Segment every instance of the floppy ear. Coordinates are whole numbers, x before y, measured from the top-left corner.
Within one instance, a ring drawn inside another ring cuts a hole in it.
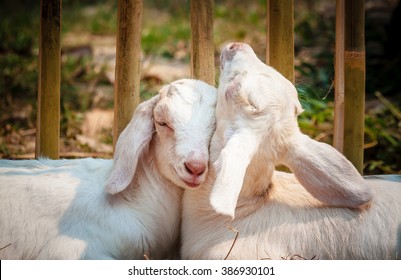
[[[130,122],[120,135],[116,145],[113,165],[111,173],[106,183],[105,190],[111,194],[115,194],[124,190],[130,183],[135,173],[138,161],[141,155],[148,147],[154,131],[153,114],[153,109],[159,99],[159,95],[157,95],[152,98],[138,105]]]
[[[288,153],[283,163],[289,167],[306,190],[319,200],[329,205],[354,208],[359,207],[369,202],[372,198],[373,194],[371,188],[354,167],[345,157],[330,145],[316,141],[301,133],[295,137],[295,143],[288,149]]]
[[[259,145],[258,139],[249,134],[244,131],[235,133],[230,139],[229,139],[216,162],[214,164],[216,171],[216,179],[210,195],[210,203],[214,210],[218,213],[229,216],[233,219],[235,215],[236,204],[242,187],[247,168],[253,156]]]

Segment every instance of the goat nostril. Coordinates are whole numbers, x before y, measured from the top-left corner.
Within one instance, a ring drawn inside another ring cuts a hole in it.
[[[187,172],[190,174],[199,176],[203,174],[206,169],[206,165],[204,163],[200,162],[185,162],[184,164]]]
[[[236,43],[231,43],[230,47],[229,45],[229,50],[235,50],[239,49],[240,45],[240,43],[234,42]]]

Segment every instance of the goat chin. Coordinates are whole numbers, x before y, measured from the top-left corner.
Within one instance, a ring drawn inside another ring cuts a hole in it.
[[[295,87],[276,70],[260,61],[249,45],[241,43],[233,43],[226,46],[221,55],[221,70],[216,109],[216,130],[212,138],[210,149],[212,166],[210,179],[204,188],[196,192],[185,192],[183,200],[182,245],[181,254],[184,259],[256,259],[267,258],[278,259],[293,255],[299,255],[305,258],[331,259],[388,259],[401,258],[401,176],[370,178],[363,178],[349,161],[330,145],[318,142],[303,134],[298,127],[297,118],[302,111]],[[286,165],[294,174],[281,173],[274,170],[277,165]]]
[[[50,160],[46,159],[19,161],[0,160],[0,259],[145,259],[177,258],[178,253],[182,190],[188,187],[183,179],[190,178],[201,185],[207,176],[208,150],[215,120],[214,112],[216,99],[216,89],[201,81],[182,79],[163,87],[156,96],[140,104],[136,110],[132,119],[117,141],[114,160],[106,160],[89,158],[72,160]]]

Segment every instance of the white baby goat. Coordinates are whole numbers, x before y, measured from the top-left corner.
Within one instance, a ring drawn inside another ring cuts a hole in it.
[[[178,250],[180,226],[182,188],[195,188],[203,183],[208,172],[209,145],[215,124],[214,110],[216,101],[216,89],[200,81],[183,79],[163,87],[156,96],[139,105],[130,123],[122,133],[117,143],[114,161],[98,159],[52,160],[0,161],[0,259],[143,259],[144,255],[156,259],[169,257]]]
[[[401,258],[401,176],[370,177],[364,180],[348,160],[329,145],[315,141],[300,132],[296,118],[302,111],[294,86],[279,73],[259,60],[249,45],[238,43],[233,43],[226,46],[221,55],[221,72],[216,111],[216,130],[212,138],[210,150],[212,167],[209,175],[210,181],[197,191],[185,190],[183,200],[182,243],[181,254],[184,259],[234,259],[291,258],[295,256],[311,259],[388,259]],[[275,165],[286,164],[294,174],[274,171]]]

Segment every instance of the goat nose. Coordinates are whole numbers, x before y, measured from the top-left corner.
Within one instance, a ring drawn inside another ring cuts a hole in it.
[[[206,164],[200,161],[189,161],[184,163],[186,168],[187,172],[193,175],[200,175],[204,172],[206,168]]]
[[[238,50],[241,46],[243,44],[236,42],[232,43],[228,46],[229,51],[230,50],[234,50],[234,51]]]

